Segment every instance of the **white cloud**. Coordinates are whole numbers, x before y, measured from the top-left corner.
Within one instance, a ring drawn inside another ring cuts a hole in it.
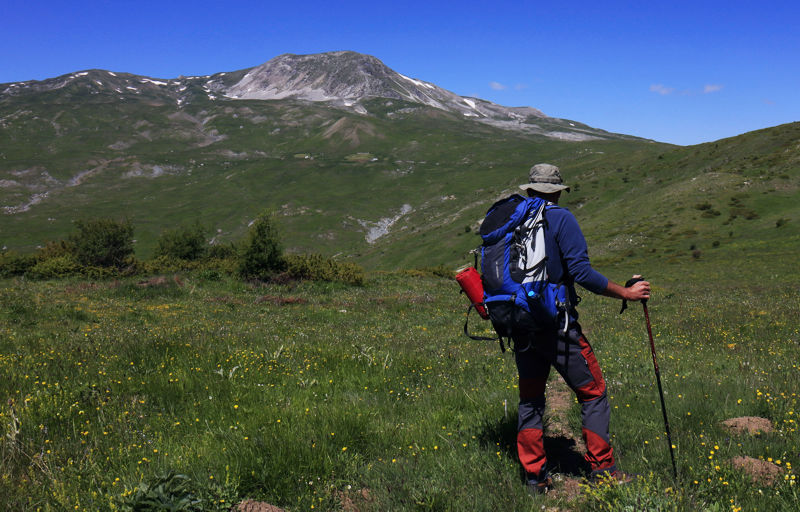
[[[668,87],[661,84],[654,84],[650,86],[650,91],[663,95],[667,95],[672,94],[676,89]]]
[[[713,93],[722,90],[723,86],[718,84],[706,84],[704,88],[704,94]]]
[[[516,84],[514,87],[515,90],[519,91],[524,90],[528,88],[528,85],[524,84]]]
[[[508,88],[504,85],[498,82],[493,81],[489,83],[489,86],[494,90],[504,90]]]

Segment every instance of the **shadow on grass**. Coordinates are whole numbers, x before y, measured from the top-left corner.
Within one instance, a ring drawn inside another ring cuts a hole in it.
[[[582,453],[577,449],[577,444],[575,440],[564,436],[548,436],[545,431],[544,443],[545,451],[547,455],[548,465],[552,471],[567,475],[578,477],[582,477],[589,473],[590,467],[584,458]]]
[[[550,471],[576,477],[583,477],[589,473],[590,468],[583,455],[578,449],[576,441],[568,437],[560,435],[549,436],[545,430],[544,445]],[[503,452],[505,456],[516,460],[518,459],[516,442],[517,436],[517,415],[515,414],[503,420],[485,424],[483,429],[478,436],[478,439],[484,447],[495,449]],[[520,464],[519,468],[520,480],[526,479],[524,470]]]

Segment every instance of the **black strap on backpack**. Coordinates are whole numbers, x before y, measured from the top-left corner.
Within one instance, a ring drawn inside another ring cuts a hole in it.
[[[508,337],[505,344],[502,336],[501,336],[495,331],[498,334],[497,337],[490,337],[478,336],[470,334],[468,328],[469,315],[471,311],[475,308],[475,304],[470,304],[467,311],[466,318],[464,326],[464,334],[468,337],[473,340],[480,341],[492,341],[497,340],[503,353],[506,351],[506,344],[507,342],[509,348],[514,351],[511,338]]]

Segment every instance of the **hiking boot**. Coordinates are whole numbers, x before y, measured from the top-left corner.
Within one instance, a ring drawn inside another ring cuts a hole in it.
[[[548,476],[542,479],[527,479],[527,487],[529,494],[533,495],[537,495],[547,493],[552,487],[552,478]]]
[[[588,483],[590,486],[618,484],[621,485],[629,484],[641,475],[627,473],[617,469],[612,471],[600,471],[589,476]]]

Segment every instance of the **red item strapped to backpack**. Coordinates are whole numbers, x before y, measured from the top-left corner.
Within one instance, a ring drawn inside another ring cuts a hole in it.
[[[470,301],[472,305],[483,319],[488,319],[489,315],[483,303],[483,284],[480,275],[476,269],[470,266],[457,273],[455,278]]]

